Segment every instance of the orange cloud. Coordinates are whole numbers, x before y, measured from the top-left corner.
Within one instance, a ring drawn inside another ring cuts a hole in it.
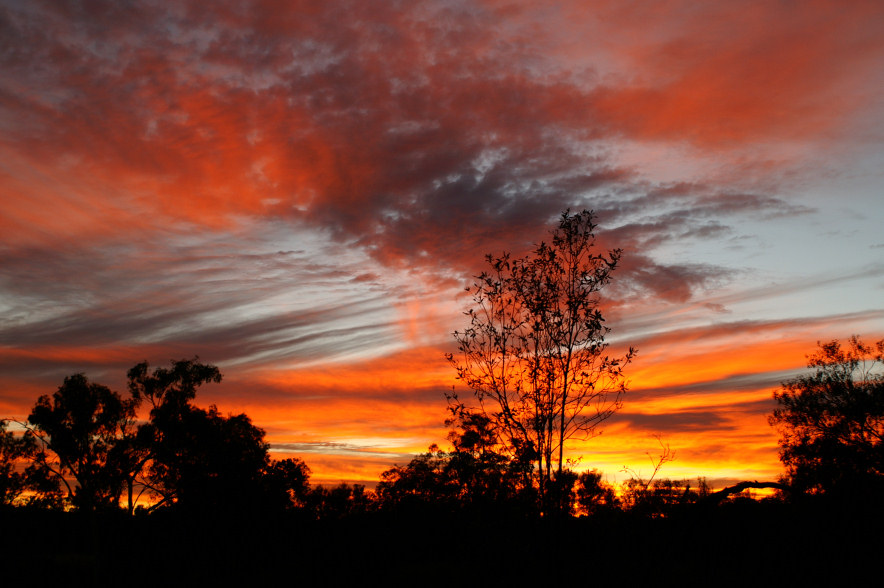
[[[789,5],[764,2],[709,2],[700,6],[679,0],[636,10],[633,4],[617,2],[580,3],[569,7],[571,28],[578,29],[586,23],[595,23],[602,40],[587,42],[613,54],[626,74],[603,81],[592,102],[600,117],[613,128],[640,138],[685,140],[702,146],[723,149],[772,140],[818,140],[838,131],[855,113],[869,107],[874,94],[863,71],[870,75],[875,62],[863,56],[880,55],[884,45],[875,25],[883,16],[879,2],[842,3],[829,1],[807,2],[798,10]]]

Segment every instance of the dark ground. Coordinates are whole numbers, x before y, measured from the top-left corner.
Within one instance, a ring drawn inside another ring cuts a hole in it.
[[[707,508],[697,506],[654,520],[619,512],[589,518],[552,520],[431,513],[370,514],[339,521],[310,521],[294,513],[272,517],[213,517],[163,513],[131,518],[122,513],[86,514],[19,509],[0,511],[2,585],[21,580],[35,586],[63,584],[141,586],[194,585],[313,585],[377,584],[433,586],[526,585],[550,586],[562,582],[581,586],[612,582],[625,586],[648,585],[819,585],[861,582],[883,575],[882,507],[871,510],[851,505],[790,505],[745,501]]]

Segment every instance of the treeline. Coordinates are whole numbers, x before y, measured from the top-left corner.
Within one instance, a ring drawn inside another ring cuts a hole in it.
[[[303,519],[332,520],[374,512],[476,513],[522,517],[567,517],[624,511],[654,518],[697,504],[716,505],[757,488],[776,489],[770,500],[796,500],[809,495],[865,503],[881,501],[884,483],[884,340],[869,347],[853,336],[844,347],[838,341],[822,344],[808,362],[812,372],[787,381],[773,394],[779,405],[769,419],[780,433],[781,458],[787,471],[777,482],[750,481],[714,492],[701,477],[694,486],[684,481],[655,479],[661,465],[672,457],[665,445],[649,480],[634,476],[616,490],[596,469],[578,474],[564,467],[550,471],[548,480],[536,476],[536,453],[500,443],[499,422],[456,401],[449,404],[449,452],[434,445],[407,464],[383,471],[374,492],[360,485],[310,486],[310,469],[301,459],[272,460],[263,430],[253,424],[246,414],[222,416],[215,406],[200,408],[194,402],[199,387],[223,378],[217,367],[194,360],[173,361],[170,368],[154,368],[143,362],[128,370],[128,398],[79,374],[68,377],[53,395],[38,398],[19,435],[8,429],[9,421],[0,421],[0,505],[90,511],[125,509],[130,515],[164,510],[194,513],[247,513],[297,511]],[[147,421],[139,422],[135,416],[141,407],[149,408]]]
[[[265,433],[244,414],[228,415],[195,404],[198,387],[222,379],[218,368],[192,360],[175,361],[168,369],[139,364],[128,371],[128,397],[77,374],[67,378],[53,395],[40,396],[27,419],[14,428],[0,421],[0,562],[9,581],[146,585],[209,581],[222,585],[276,581],[330,585],[371,579],[425,585],[627,581],[681,583],[692,578],[771,584],[857,582],[878,571],[884,488],[884,340],[871,348],[853,337],[846,347],[831,341],[810,358],[811,373],[786,382],[774,395],[779,405],[769,420],[779,431],[785,474],[776,482],[749,481],[716,491],[699,478],[696,484],[656,478],[660,466],[672,457],[665,446],[650,480],[634,476],[617,490],[597,471],[554,471],[540,493],[532,453],[511,451],[499,442],[492,419],[452,403],[448,452],[434,446],[408,463],[385,470],[373,492],[360,485],[311,486],[309,466],[299,459],[271,460]],[[775,488],[771,497],[755,501],[744,494],[755,488]],[[147,409],[147,420],[137,420],[138,409]]]
[[[660,517],[670,509],[702,501],[711,491],[701,478],[696,486],[670,480],[630,480],[619,494],[596,469],[579,474],[566,469],[554,476],[541,501],[530,460],[516,460],[502,452],[490,419],[457,405],[452,410],[449,452],[434,446],[408,463],[383,472],[374,492],[361,485],[311,486],[309,466],[298,458],[271,460],[265,433],[244,414],[223,416],[214,405],[204,409],[194,404],[199,387],[222,379],[219,368],[192,360],[176,361],[168,368],[138,364],[128,371],[128,398],[78,373],[67,378],[54,394],[39,397],[18,435],[8,428],[9,421],[0,421],[0,505],[64,510],[103,511],[124,508],[131,516],[164,510],[193,513],[245,513],[297,511],[301,517],[317,520],[337,519],[374,512],[480,513],[512,516],[585,515],[623,509]],[[135,415],[142,406],[149,408],[147,421],[139,422]]]
[[[310,468],[299,458],[272,460],[264,432],[244,414],[223,416],[214,405],[204,409],[194,404],[198,388],[223,378],[217,367],[186,359],[152,370],[145,361],[128,370],[127,398],[77,373],[67,378],[54,394],[39,397],[18,435],[9,428],[9,420],[0,421],[0,507],[22,506],[58,510],[105,511],[123,508],[131,515],[161,511],[210,514],[296,512],[304,520],[336,520],[369,513],[424,513],[519,517],[567,517],[625,512],[655,518],[696,505],[712,506],[737,499],[758,488],[774,489],[769,501],[794,501],[810,496],[864,502],[879,501],[884,489],[884,388],[884,341],[868,347],[854,336],[844,348],[836,341],[822,345],[808,364],[815,371],[786,382],[774,395],[780,405],[769,418],[781,433],[781,454],[787,473],[777,482],[748,481],[716,492],[700,477],[695,484],[657,477],[660,466],[673,457],[665,445],[649,480],[634,476],[616,489],[595,469],[578,474],[566,468],[553,471],[540,491],[534,455],[501,444],[496,421],[457,402],[449,404],[450,451],[433,446],[407,464],[385,470],[373,492],[358,484],[329,487],[309,484]],[[148,408],[148,420],[138,422],[136,414],[141,407]]]
[[[205,410],[193,404],[199,386],[222,380],[219,368],[192,360],[180,360],[168,368],[149,369],[148,363],[137,364],[128,373],[128,399],[79,373],[67,378],[52,396],[40,396],[23,426],[25,434],[15,435],[3,423],[0,497],[4,505],[22,504],[35,507],[97,511],[119,508],[121,502],[132,515],[140,502],[150,504],[140,510],[148,512],[163,508],[191,511],[280,510],[291,507],[306,494],[309,469],[299,459],[271,460],[264,431],[253,424],[246,414],[223,416],[214,405]],[[137,422],[137,410],[146,403],[150,413],[147,422]],[[23,470],[15,465],[27,463]]]

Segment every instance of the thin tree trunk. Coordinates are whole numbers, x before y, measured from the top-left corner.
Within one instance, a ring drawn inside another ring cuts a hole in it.
[[[131,517],[134,513],[133,492],[133,481],[130,477],[127,481],[128,505],[128,512]]]

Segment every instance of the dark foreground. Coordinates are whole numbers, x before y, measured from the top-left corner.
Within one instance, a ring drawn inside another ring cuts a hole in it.
[[[883,508],[871,510],[851,505],[756,503],[747,501],[706,508],[697,507],[652,520],[616,511],[588,518],[557,520],[430,513],[373,513],[342,520],[310,521],[293,512],[281,517],[211,517],[166,513],[130,518],[121,513],[93,515],[19,509],[0,511],[2,530],[2,584],[10,587],[15,580],[38,586],[53,583],[126,586],[199,585],[340,585],[354,583],[435,586],[518,585],[566,582],[584,586],[613,581],[625,585],[814,585],[862,581],[881,574]]]

